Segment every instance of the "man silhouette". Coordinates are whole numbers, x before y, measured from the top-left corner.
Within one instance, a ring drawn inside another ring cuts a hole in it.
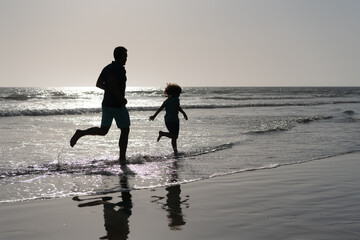
[[[114,61],[105,67],[102,71],[97,81],[96,86],[99,88],[104,90],[104,95],[102,103],[102,114],[101,127],[94,127],[84,130],[77,130],[70,141],[70,146],[73,147],[81,137],[88,135],[97,135],[104,136],[109,132],[113,119],[115,119],[117,126],[121,131],[119,142],[119,160],[120,164],[126,164],[126,153],[130,128],[130,120],[128,111],[126,107],[127,101],[125,97],[126,82],[127,80],[125,66],[127,59],[127,49],[123,47],[116,47],[114,50]]]

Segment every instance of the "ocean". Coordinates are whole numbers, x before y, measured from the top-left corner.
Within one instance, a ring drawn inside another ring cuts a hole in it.
[[[130,162],[125,169],[118,165],[118,142],[120,131],[114,123],[106,137],[96,136],[86,136],[80,139],[74,148],[70,148],[69,141],[76,129],[84,129],[100,125],[102,91],[93,87],[81,88],[0,88],[0,203],[5,203],[108,193],[122,191],[123,187],[118,176],[127,175],[130,190],[148,189],[175,184],[184,184],[224,175],[234,174],[249,171],[261,171],[286,165],[297,164],[348,154],[360,151],[360,87],[185,87],[180,97],[181,106],[190,118],[186,122],[180,113],[180,132],[178,141],[179,157],[173,155],[170,140],[163,137],[158,143],[156,139],[160,130],[166,131],[162,111],[152,123],[148,119],[165,99],[162,88],[140,87],[128,87],[126,94],[131,123],[127,156]]]

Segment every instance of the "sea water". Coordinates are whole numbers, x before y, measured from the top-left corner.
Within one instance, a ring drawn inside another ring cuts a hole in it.
[[[83,195],[88,194],[103,194],[122,190],[121,177],[126,174],[131,190],[145,189],[174,184],[193,182],[218,176],[256,170],[264,170],[290,164],[299,164],[360,151],[360,87],[320,87],[264,88],[220,87],[184,88],[180,98],[181,106],[190,118],[186,122],[180,113],[180,132],[178,141],[179,157],[173,155],[170,139],[163,138],[157,143],[158,132],[166,130],[162,111],[152,123],[148,119],[165,100],[162,88],[150,88],[128,87],[126,94],[131,123],[127,156],[130,163],[124,168],[119,166],[118,161],[119,152],[118,143],[120,132],[114,123],[107,136],[86,136],[80,139],[73,149],[69,146],[69,141],[76,129],[84,129],[99,125],[101,120],[101,109],[102,91],[93,87],[86,88],[0,88],[0,203]]]

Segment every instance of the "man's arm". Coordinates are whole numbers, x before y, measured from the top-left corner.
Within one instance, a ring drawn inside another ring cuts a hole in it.
[[[100,76],[99,77],[97,81],[96,86],[96,87],[101,88],[99,89],[105,90],[106,87],[104,79]]]

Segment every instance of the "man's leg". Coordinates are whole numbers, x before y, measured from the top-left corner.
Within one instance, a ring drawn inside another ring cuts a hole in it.
[[[172,143],[171,141],[174,152],[174,155],[177,156],[178,156],[177,143],[177,139],[176,138],[172,138]]]
[[[96,135],[105,136],[108,132],[110,128],[110,126],[108,127],[94,127],[84,130],[76,130],[75,134],[73,136],[70,141],[70,146],[73,147],[81,137],[88,135]]]
[[[113,115],[115,119],[117,126],[121,131],[120,137],[119,140],[119,160],[120,164],[125,164],[126,162],[126,154],[130,129],[129,127],[130,125],[130,119],[128,111],[125,106],[120,108],[116,108],[112,109]]]
[[[77,130],[73,136],[70,141],[70,146],[72,147],[75,145],[79,138],[80,138],[87,135],[96,135],[105,136],[108,132],[111,126],[113,120],[113,116],[111,110],[110,112],[108,108],[102,108],[102,114],[101,127],[94,127],[84,130]]]
[[[119,147],[120,151],[119,158],[120,164],[122,164],[126,163],[126,153],[128,142],[128,138],[130,130],[130,128],[128,127],[126,128],[121,128],[121,132],[119,142]]]

